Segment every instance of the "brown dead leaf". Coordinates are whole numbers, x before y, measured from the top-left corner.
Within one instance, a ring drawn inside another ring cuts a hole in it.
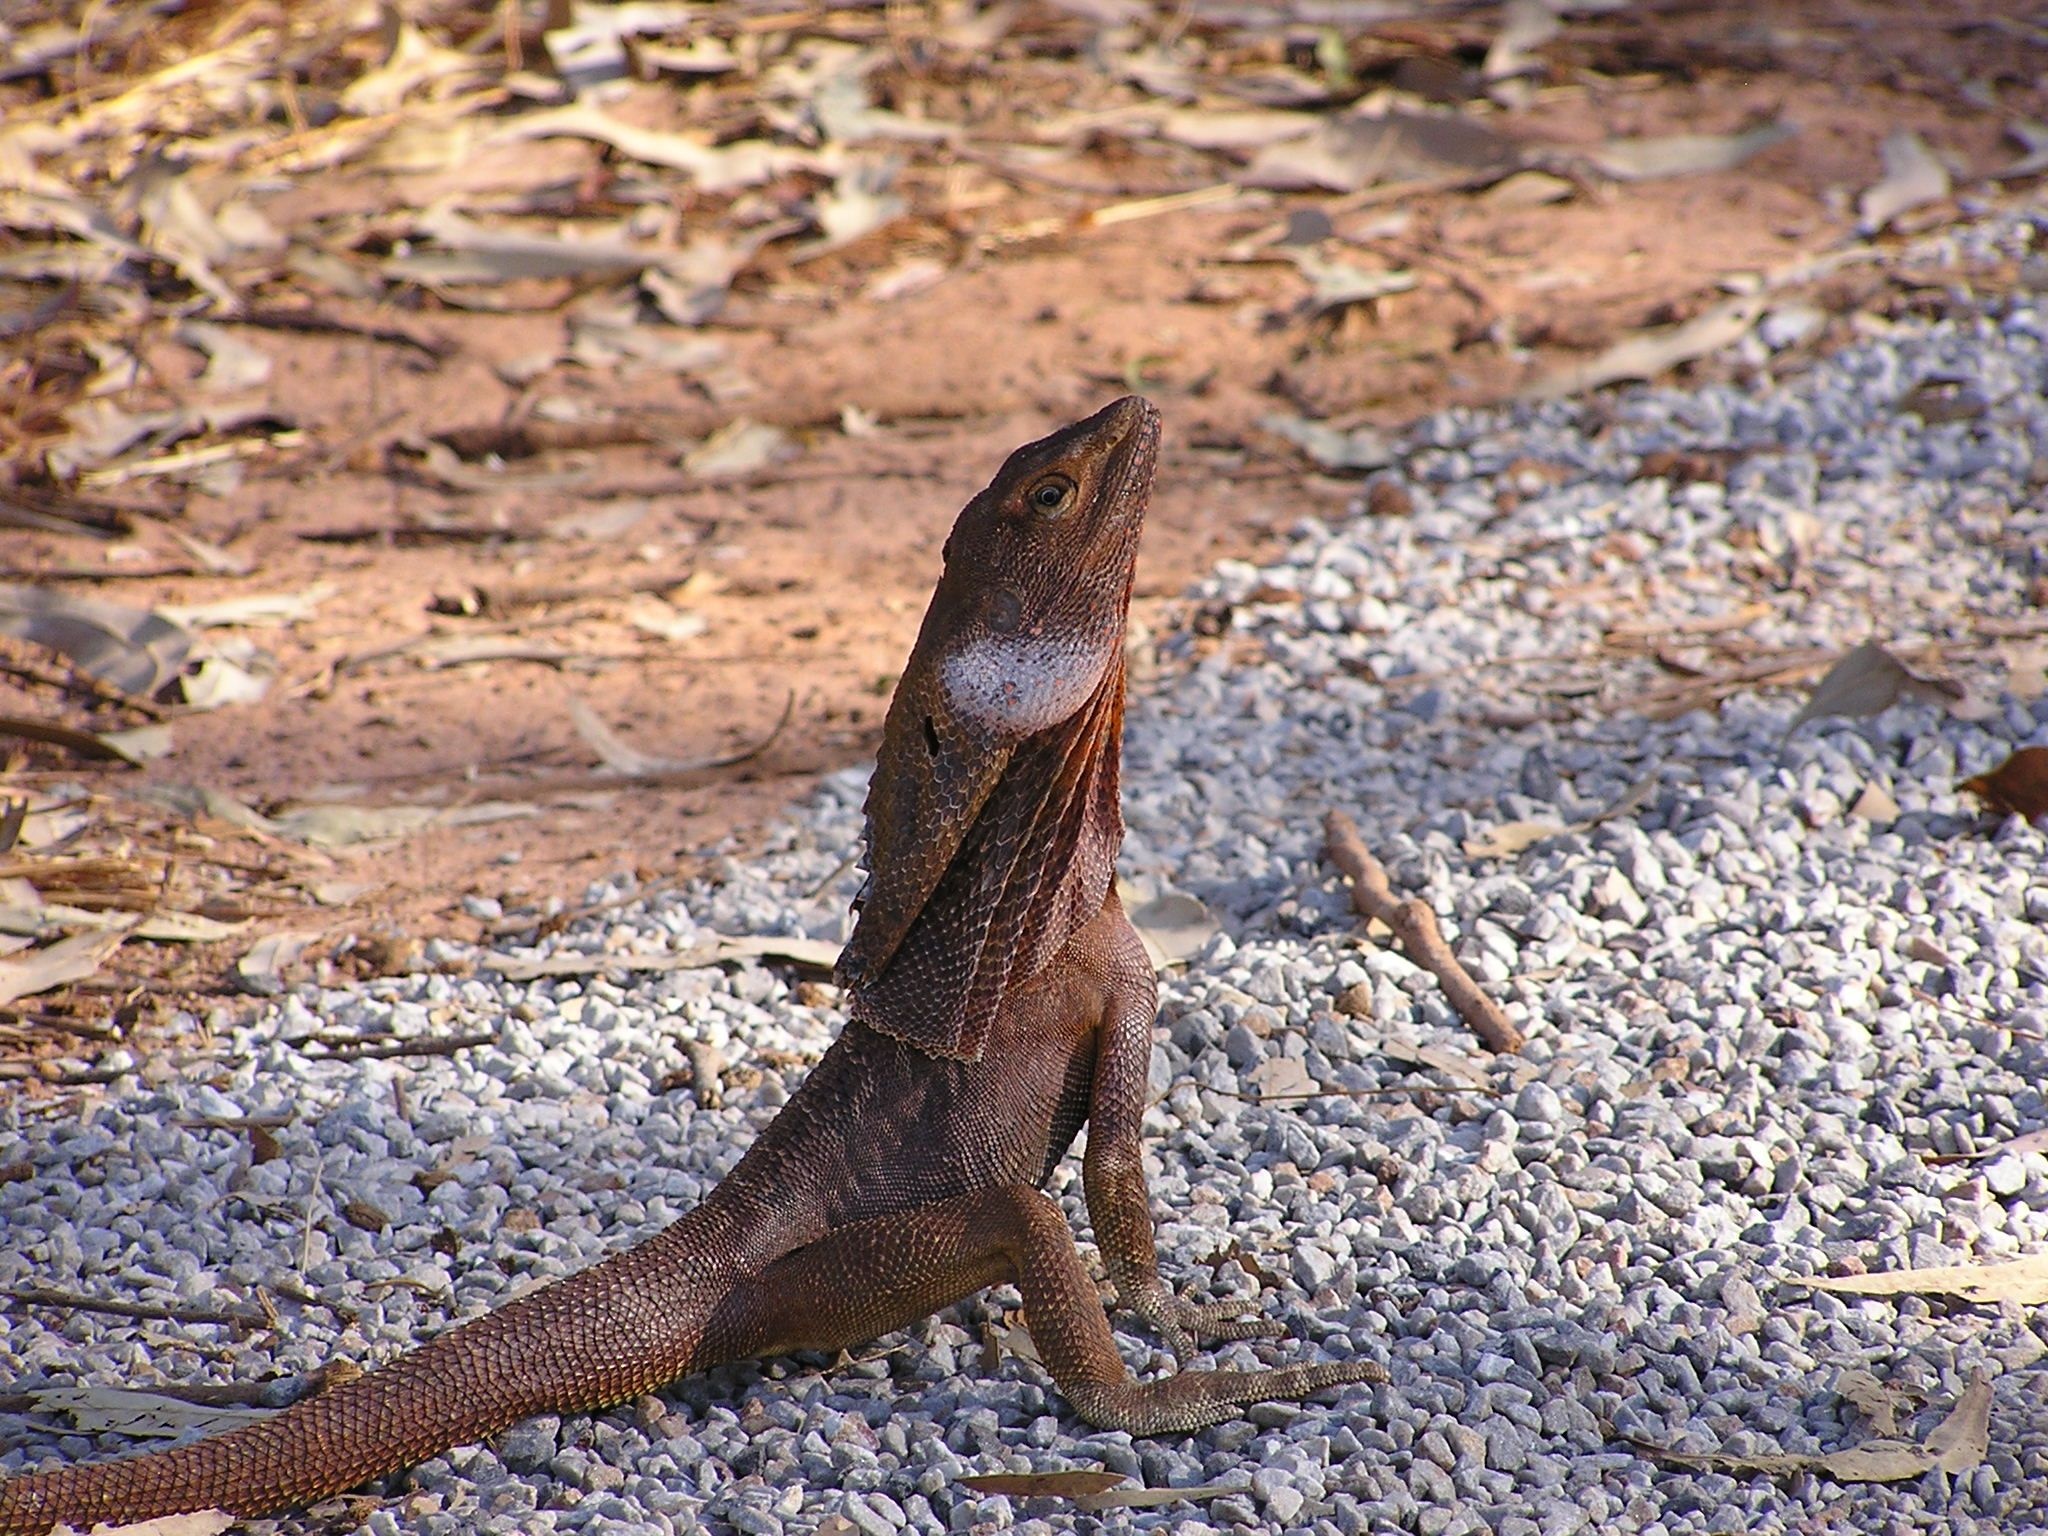
[[[1764,301],[1759,295],[1744,295],[1715,306],[1690,321],[1672,328],[1629,336],[1586,362],[1569,365],[1545,376],[1523,390],[1524,397],[1537,400],[1562,398],[1625,380],[1649,380],[1677,365],[1709,355],[1731,345],[1747,334],[1763,311]]]
[[[1647,138],[1612,140],[1585,156],[1601,172],[1617,180],[1641,181],[1723,171],[1736,168],[1756,154],[1795,135],[1797,127],[1783,120],[1773,120],[1741,133],[1729,135],[1688,134]]]
[[[1574,830],[1571,826],[1554,820],[1518,820],[1483,829],[1463,841],[1462,847],[1465,854],[1473,858],[1511,858],[1531,847]]]
[[[96,973],[129,936],[132,920],[115,929],[77,934],[12,958],[0,959],[0,1006],[85,979]]]
[[[1262,1060],[1245,1079],[1256,1089],[1260,1101],[1295,1099],[1313,1097],[1319,1093],[1319,1087],[1299,1059],[1275,1055]]]
[[[1929,1267],[1851,1276],[1803,1278],[1795,1283],[1838,1294],[1865,1296],[1914,1295],[1944,1295],[1983,1305],[2009,1301],[2028,1306],[2048,1304],[2048,1253],[2004,1262]]]
[[[1884,176],[1858,198],[1859,232],[1867,236],[1879,233],[1903,212],[1948,197],[1952,187],[1948,170],[1916,132],[1902,128],[1889,135],[1880,147]]]
[[[1808,721],[1826,717],[1863,718],[1876,715],[1903,699],[1929,699],[1943,702],[1959,695],[1954,685],[1917,675],[1875,641],[1865,641],[1844,655],[1822,678],[1807,701],[1786,728],[1787,737]]]
[[[1037,1472],[965,1475],[958,1479],[959,1485],[982,1495],[1000,1495],[1018,1498],[1047,1497],[1073,1499],[1101,1493],[1125,1486],[1128,1480],[1123,1474],[1099,1470],[1074,1469]]]
[[[2048,747],[2031,746],[2016,750],[1994,769],[1961,781],[1959,788],[1982,799],[1989,808],[2002,814],[2018,815],[2031,820],[2048,814]]]
[[[191,651],[191,635],[182,627],[156,612],[76,597],[52,588],[0,583],[0,632],[59,652],[86,673],[131,696],[150,697],[181,672]]]
[[[1378,183],[1437,179],[1448,176],[1493,180],[1520,168],[1521,152],[1511,141],[1471,119],[1444,114],[1395,111],[1378,117],[1358,116],[1325,120],[1310,134],[1265,146],[1233,179],[1241,186],[1280,190],[1320,189],[1350,193]]]
[[[1979,1370],[1946,1419],[1932,1431],[1924,1445],[1894,1438],[1878,1438],[1820,1455],[1779,1453],[1750,1456],[1684,1453],[1652,1446],[1642,1447],[1663,1462],[1705,1470],[1787,1477],[1813,1471],[1842,1482],[1896,1482],[1919,1478],[1938,1466],[1955,1476],[1980,1464],[1987,1452],[1991,1390],[1988,1376]]]
[[[1898,1414],[1910,1403],[1910,1394],[1880,1381],[1870,1372],[1860,1369],[1851,1369],[1843,1372],[1835,1385],[1837,1395],[1854,1405],[1869,1421],[1873,1433],[1880,1438],[1893,1438],[1899,1434]]]

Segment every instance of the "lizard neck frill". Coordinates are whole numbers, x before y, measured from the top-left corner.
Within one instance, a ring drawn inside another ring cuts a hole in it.
[[[1065,720],[1018,742],[954,857],[885,966],[851,984],[851,1016],[877,1030],[937,1055],[978,1059],[1003,998],[1045,969],[1077,930],[1099,911],[1108,893],[1123,832],[1119,803],[1120,751],[1125,679],[1121,653],[1113,656],[1086,702]]]

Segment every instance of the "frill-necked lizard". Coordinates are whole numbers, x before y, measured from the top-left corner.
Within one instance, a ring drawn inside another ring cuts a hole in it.
[[[1120,1302],[1184,1354],[1195,1342],[1268,1333],[1239,1303],[1189,1305],[1159,1279],[1139,1142],[1156,1003],[1152,967],[1115,894],[1125,623],[1161,430],[1156,408],[1133,396],[1016,451],[961,514],[946,546],[943,574],[889,711],[867,806],[867,880],[839,970],[851,1017],[843,1033],[735,1169],[702,1204],[655,1237],[258,1423],[169,1451],[15,1477],[0,1486],[0,1534],[215,1508],[253,1517],[339,1493],[540,1412],[596,1410],[721,1363],[796,1349],[840,1349],[902,1327],[995,1282],[1018,1284],[1038,1354],[1073,1410],[1092,1425],[1140,1434],[1184,1433],[1232,1416],[1238,1406],[1385,1376],[1362,1358],[1251,1371],[1187,1370],[1150,1382],[1131,1379],[1062,1212],[1040,1189],[1085,1121],[1084,1190],[1097,1241]]]

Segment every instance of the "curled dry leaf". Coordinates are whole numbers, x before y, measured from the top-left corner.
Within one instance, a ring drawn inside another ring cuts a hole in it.
[[[1829,669],[1787,728],[1787,736],[1809,721],[1826,717],[1864,718],[1876,715],[1903,699],[1949,700],[1961,696],[1955,685],[1915,674],[1880,644],[1868,640],[1855,647]]]
[[[271,1416],[267,1408],[197,1403],[142,1389],[94,1386],[31,1389],[29,1394],[39,1412],[65,1415],[79,1434],[116,1434],[134,1438],[176,1439],[197,1431],[210,1434]],[[118,1527],[132,1532],[136,1526]]]
[[[1565,367],[1538,380],[1524,391],[1526,399],[1560,399],[1623,380],[1649,380],[1677,365],[1712,354],[1740,340],[1754,326],[1764,307],[1760,296],[1745,295],[1717,305],[1678,327],[1627,337],[1589,361]]]
[[[1346,430],[1296,416],[1270,412],[1258,420],[1259,427],[1294,444],[1323,469],[1342,474],[1361,474],[1393,463],[1393,448],[1387,436],[1369,425]]]
[[[1991,1390],[1988,1375],[1978,1370],[1948,1416],[1921,1444],[1895,1438],[1875,1438],[1861,1444],[1818,1455],[1782,1453],[1744,1456],[1717,1453],[1695,1454],[1645,1446],[1657,1459],[1681,1466],[1740,1474],[1787,1476],[1813,1471],[1842,1482],[1895,1482],[1918,1478],[1937,1467],[1956,1476],[1979,1465],[1988,1451]]]
[[[1980,798],[1993,810],[2004,814],[2017,815],[2030,820],[2048,815],[2048,747],[2031,746],[2016,750],[1994,769],[1961,781],[1958,787]]]
[[[20,956],[0,959],[0,1006],[85,979],[95,974],[126,940],[133,925],[132,920],[119,928],[73,935]]]
[[[1729,135],[1690,134],[1609,141],[1583,157],[1608,177],[1625,181],[1644,181],[1735,169],[1756,154],[1796,135],[1797,128],[1780,118],[1741,133]]]
[[[1447,176],[1495,180],[1521,167],[1521,151],[1510,141],[1470,119],[1448,115],[1397,111],[1374,117],[1356,116],[1322,121],[1311,134],[1266,146],[1232,179],[1242,186],[1279,190],[1320,189],[1350,193],[1378,183],[1436,179]]]
[[[1866,235],[1879,233],[1903,212],[1946,198],[1952,189],[1948,170],[1915,131],[1900,128],[1887,137],[1880,148],[1884,177],[1858,198],[1859,231]]]
[[[1199,899],[1185,892],[1167,889],[1149,899],[1131,904],[1129,915],[1157,969],[1185,963],[1199,953],[1222,928],[1214,915]]]
[[[1796,1283],[1833,1293],[1863,1296],[1912,1295],[1945,1295],[1980,1304],[2014,1302],[2023,1305],[2048,1305],[2048,1253],[1999,1263],[1936,1266],[1853,1276],[1805,1278]]]
[[[191,652],[191,633],[161,613],[76,597],[55,589],[0,583],[0,632],[59,652],[85,673],[131,696],[150,697],[181,672]]]
[[[796,447],[789,434],[778,427],[742,419],[727,424],[681,457],[682,467],[698,478],[714,479],[749,475],[794,455]]]

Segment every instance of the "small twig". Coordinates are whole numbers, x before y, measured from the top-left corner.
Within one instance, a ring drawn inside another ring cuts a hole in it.
[[[1326,858],[1351,880],[1351,901],[1361,916],[1380,921],[1390,928],[1413,960],[1437,978],[1447,998],[1488,1049],[1502,1053],[1519,1052],[1524,1042],[1521,1032],[1494,1001],[1485,995],[1445,942],[1433,911],[1418,898],[1395,899],[1383,867],[1367,850],[1353,821],[1341,810],[1331,810],[1325,818]]]
[[[212,1308],[122,1301],[26,1284],[8,1289],[0,1294],[17,1303],[143,1320],[253,1328],[274,1327],[278,1321],[274,1310],[254,1307]]]
[[[302,1049],[308,1045],[320,1045],[325,1053],[320,1059],[366,1060],[418,1056],[450,1056],[462,1050],[496,1044],[498,1037],[495,1031],[481,1031],[456,1035],[380,1038],[351,1037],[330,1032],[291,1038],[286,1043]]]

